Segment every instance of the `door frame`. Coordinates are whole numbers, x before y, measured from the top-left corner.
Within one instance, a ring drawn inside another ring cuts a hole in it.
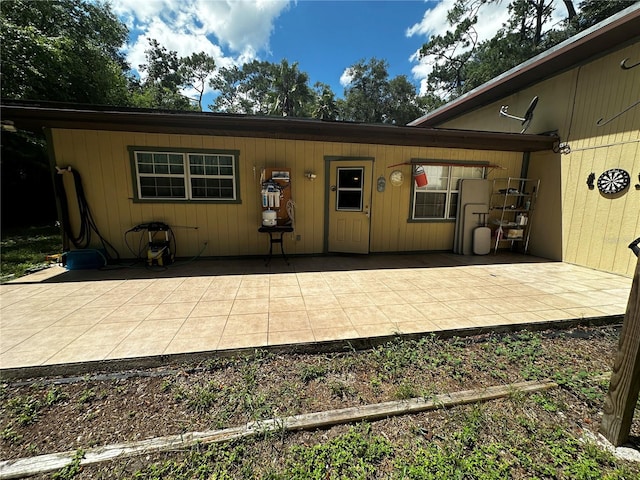
[[[331,166],[333,162],[363,162],[363,167],[371,167],[371,185],[369,186],[371,197],[369,203],[369,236],[367,249],[370,254],[371,230],[371,217],[373,209],[373,186],[374,182],[373,177],[375,158],[368,156],[335,156],[325,155],[324,160],[325,164],[324,169],[325,186],[324,227],[323,254],[329,253],[329,239],[330,217],[330,196],[335,192],[331,192]]]

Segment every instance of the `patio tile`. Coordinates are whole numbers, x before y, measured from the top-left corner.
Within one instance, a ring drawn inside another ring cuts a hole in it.
[[[483,315],[472,315],[468,317],[468,320],[477,326],[491,326],[504,325],[510,323],[504,316],[497,314],[485,314]]]
[[[320,283],[322,284],[307,285],[301,284],[300,287],[301,294],[306,297],[307,296],[321,296],[328,295],[333,296],[334,294],[328,284]]]
[[[234,302],[230,313],[233,315],[239,315],[253,313],[260,313],[269,311],[269,298],[262,298],[254,299],[248,298],[246,299],[236,299]]]
[[[377,306],[394,305],[401,305],[407,303],[400,295],[392,291],[386,292],[369,292],[368,290],[367,295],[369,298],[369,303]]]
[[[269,287],[267,282],[267,285],[263,287],[250,287],[242,285],[238,290],[235,297],[237,299],[244,299],[269,298]]]
[[[199,301],[202,302],[218,301],[223,300],[234,300],[236,297],[238,291],[238,287],[226,287],[224,288],[210,288],[204,292]]]
[[[157,321],[142,322],[123,339],[112,351],[107,354],[106,359],[117,358],[126,358],[162,354],[173,339],[180,328],[183,321],[177,318],[175,322]]]
[[[99,322],[114,311],[117,308],[113,305],[108,307],[88,307],[86,306],[78,309],[57,321],[53,326],[82,325],[92,325]]]
[[[270,330],[268,334],[268,345],[294,344],[301,343],[308,343],[316,341],[313,331],[310,329],[298,330],[274,331]]]
[[[531,323],[622,314],[626,309],[632,279],[558,262],[458,265],[465,259],[447,254],[400,256],[294,258],[290,267],[265,269],[262,259],[196,262],[181,271],[182,277],[172,277],[170,271],[124,270],[122,278],[93,281],[80,279],[84,272],[73,272],[74,280],[56,282],[57,276],[39,284],[45,277],[0,285],[0,368],[192,352],[199,352],[301,342],[342,340],[383,335],[426,333],[432,331]],[[87,272],[90,279],[101,273]],[[474,261],[494,260],[472,257]],[[63,268],[56,276],[68,274]]]
[[[403,322],[419,321],[424,320],[424,317],[420,311],[411,305],[405,304],[400,305],[379,305],[378,307],[390,321],[398,323]]]
[[[305,303],[307,310],[329,309],[342,308],[337,298],[332,294],[330,295],[303,295],[303,299]]]
[[[358,333],[360,338],[368,338],[372,337],[383,336],[396,335],[401,333],[400,329],[396,323],[388,321],[383,323],[365,324],[359,324],[355,325],[355,329],[356,329]]]
[[[468,328],[482,326],[477,324],[469,318],[456,317],[457,318],[429,319],[435,326],[439,330],[452,330]]]
[[[225,328],[223,332],[223,336],[234,335],[238,335],[260,333],[268,333],[268,323],[269,321],[267,313],[253,313],[255,314],[233,315],[229,315]]]
[[[269,303],[269,312],[281,312],[302,311],[306,310],[305,304],[304,300],[302,296],[295,296],[293,297],[281,297],[271,299]]]
[[[336,309],[308,310],[307,313],[310,323],[314,331],[335,328],[343,328],[345,327],[350,328],[353,326],[344,310],[338,308]]]
[[[365,293],[353,293],[349,294],[341,293],[336,293],[335,297],[342,308],[351,308],[355,307],[373,305],[371,297]]]
[[[472,300],[463,300],[459,301],[450,301],[446,303],[448,308],[452,309],[457,315],[462,316],[483,315],[487,315],[495,313],[494,311],[481,305],[477,302]]]
[[[355,339],[359,337],[359,335],[356,329],[350,326],[336,326],[332,328],[313,328],[313,333],[316,341],[323,341],[340,340]]]
[[[464,300],[465,298],[463,294],[455,289],[438,287],[440,288],[429,289],[429,295],[439,301],[445,301]]]
[[[454,310],[448,307],[444,303],[438,302],[430,302],[426,303],[422,303],[412,305],[427,319],[433,321],[441,319],[451,318],[455,318],[459,317],[458,313]]]
[[[177,289],[172,292],[165,298],[163,303],[178,303],[193,302],[197,302],[201,299],[204,294],[206,290],[205,288],[197,288],[190,290],[181,290]]]
[[[501,313],[506,319],[508,323],[513,324],[533,323],[538,322],[544,321],[546,319],[541,316],[533,312],[523,311],[519,312],[513,312]]]
[[[223,334],[218,345],[218,350],[255,347],[263,347],[268,345],[268,340],[267,332],[239,335],[227,335]]]
[[[396,322],[396,325],[400,333],[406,334],[425,333],[436,331],[440,330],[435,324],[425,319],[420,320],[408,321]]]
[[[204,301],[198,302],[190,313],[188,317],[203,317],[225,315],[229,315],[234,302],[233,300],[222,300],[218,301]]]
[[[309,318],[306,311],[295,311],[291,312],[273,312],[269,313],[268,333],[275,332],[301,330],[307,330],[311,328]]]
[[[375,306],[364,306],[360,307],[345,308],[344,311],[353,324],[358,330],[360,332],[359,326],[363,325],[378,324],[383,324],[390,323],[390,321],[380,308]]]
[[[13,348],[16,347],[41,331],[41,328],[25,328],[13,329],[3,328],[0,337],[0,353],[4,353]]]
[[[269,289],[269,298],[278,298],[289,297],[302,296],[301,288],[297,285],[272,285]]]
[[[571,318],[582,318],[599,317],[604,316],[602,312],[594,308],[590,307],[586,307],[582,306],[584,307],[565,308],[564,311],[571,315]]]
[[[134,321],[142,321],[156,308],[157,304],[143,304],[145,305],[131,304],[128,303],[119,307],[101,320],[101,323],[128,323]]]
[[[182,303],[163,303],[157,306],[145,319],[146,321],[153,320],[171,319],[178,318],[186,319],[193,310],[197,303],[193,302],[184,302]]]

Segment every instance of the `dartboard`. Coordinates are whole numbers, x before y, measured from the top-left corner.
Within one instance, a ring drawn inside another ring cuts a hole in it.
[[[598,189],[605,194],[614,194],[623,191],[630,183],[630,175],[623,169],[614,168],[606,171],[601,174],[598,179],[597,182]]]

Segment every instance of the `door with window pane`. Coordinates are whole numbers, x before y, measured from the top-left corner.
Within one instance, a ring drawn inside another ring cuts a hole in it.
[[[369,253],[371,188],[372,182],[372,161],[332,161],[330,165],[330,176],[329,180],[330,190],[328,194],[329,206],[328,250],[332,252],[353,253]]]

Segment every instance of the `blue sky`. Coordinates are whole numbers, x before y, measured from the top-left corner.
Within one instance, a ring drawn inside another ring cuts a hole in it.
[[[130,37],[124,51],[131,66],[135,68],[145,61],[144,50],[148,48],[148,39],[155,39],[166,48],[183,57],[202,50],[213,56],[218,67],[239,65],[255,59],[278,63],[283,59],[298,63],[300,70],[309,74],[311,86],[316,82],[328,83],[340,98],[348,81],[347,68],[361,60],[378,59],[387,61],[390,78],[405,74],[421,93],[425,91],[427,74],[432,70],[432,59],[421,59],[415,54],[431,35],[441,34],[447,31],[446,14],[455,0],[296,0],[111,0],[112,9],[129,28]],[[507,0],[480,9],[477,30],[479,40],[490,39],[508,18]],[[557,20],[566,14],[561,0],[555,0]],[[207,91],[205,106],[213,99],[215,92]]]

